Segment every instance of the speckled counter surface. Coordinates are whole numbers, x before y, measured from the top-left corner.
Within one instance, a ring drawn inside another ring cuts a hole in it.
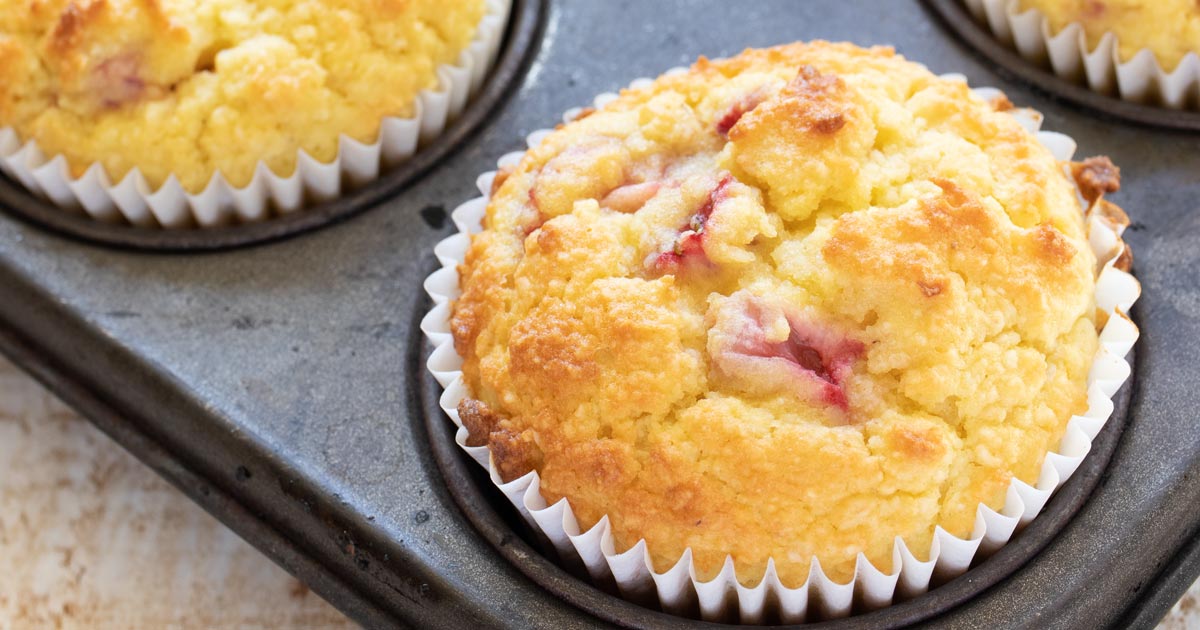
[[[1159,630],[1195,630],[1200,629],[1200,582],[1198,580],[1172,609],[1159,625]]]
[[[55,628],[329,628],[353,627],[345,617],[238,537],[2,358],[0,358],[0,629]]]
[[[0,628],[345,628],[353,625],[342,615],[272,563],[7,362],[0,357]],[[1200,583],[1194,585],[1163,621],[1160,630],[1200,630]]]

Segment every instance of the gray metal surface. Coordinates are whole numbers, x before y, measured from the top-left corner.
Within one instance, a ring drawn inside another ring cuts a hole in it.
[[[458,151],[401,194],[349,221],[285,241],[215,254],[164,255],[112,250],[64,239],[3,215],[0,224],[0,346],[211,511],[356,618],[372,626],[406,623],[424,627],[578,627],[599,621],[535,585],[480,537],[455,506],[433,461],[422,418],[424,348],[415,325],[428,306],[419,285],[434,265],[431,246],[451,230],[434,208],[448,209],[474,195],[473,179],[505,152],[521,148],[525,133],[555,123],[566,108],[588,103],[593,95],[694,59],[801,39],[845,39],[861,44],[890,44],[937,72],[962,71],[976,85],[1002,86],[1013,101],[1045,112],[1045,127],[1073,135],[1083,154],[1109,154],[1123,169],[1125,189],[1114,197],[1137,221],[1128,234],[1145,294],[1134,314],[1142,328],[1128,424],[1096,492],[1045,549],[1011,578],[934,621],[966,627],[1097,627],[1152,620],[1165,611],[1163,594],[1195,575],[1196,563],[1173,562],[1195,539],[1200,518],[1200,431],[1196,431],[1200,309],[1200,144],[1197,137],[1104,121],[1001,78],[914,2],[830,0],[665,1],[553,0],[542,48],[512,97]]]

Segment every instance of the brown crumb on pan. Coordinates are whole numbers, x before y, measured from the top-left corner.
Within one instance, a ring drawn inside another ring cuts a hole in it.
[[[1071,172],[1084,198],[1091,202],[1095,202],[1101,195],[1118,191],[1120,187],[1120,169],[1106,156],[1095,156],[1086,159],[1082,162],[1071,162]]]

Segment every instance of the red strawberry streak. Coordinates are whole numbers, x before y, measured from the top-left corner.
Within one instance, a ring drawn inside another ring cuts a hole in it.
[[[531,187],[528,194],[530,205],[533,211],[533,220],[524,225],[523,236],[527,237],[533,232],[538,229],[546,222],[547,218],[541,211],[539,205],[535,192],[535,188]]]
[[[851,364],[863,353],[864,345],[856,340],[845,339],[835,343],[821,343],[808,338],[804,333],[805,326],[789,319],[791,331],[786,341],[768,346],[766,356],[781,358],[794,364],[802,372],[821,380],[821,397],[824,403],[836,406],[844,410],[848,409],[848,400],[842,385]]]
[[[719,181],[717,186],[710,192],[705,202],[698,211],[689,218],[688,223],[679,229],[680,235],[676,240],[673,250],[659,254],[653,264],[653,268],[660,273],[674,273],[686,262],[694,261],[699,263],[710,264],[704,256],[703,241],[706,235],[705,227],[716,206],[728,198],[728,188],[734,181],[732,174],[724,173]]]
[[[753,110],[765,100],[764,96],[760,92],[760,90],[756,90],[744,96],[732,105],[722,118],[718,120],[716,127],[718,133],[724,136],[738,123],[743,116]]]
[[[784,360],[803,377],[818,380],[821,401],[844,410],[848,410],[848,400],[843,384],[853,364],[865,350],[864,344],[856,340],[833,334],[828,330],[805,321],[791,314],[787,315],[790,331],[787,339],[780,342],[767,342],[764,337],[765,314],[755,302],[749,302],[746,315],[754,324],[745,329],[743,338],[735,348],[735,352],[750,357]]]

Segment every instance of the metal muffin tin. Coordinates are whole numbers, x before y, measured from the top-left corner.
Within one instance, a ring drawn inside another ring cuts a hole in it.
[[[832,0],[524,0],[518,3],[501,67],[478,107],[402,181],[344,201],[361,215],[291,239],[218,252],[162,253],[160,244],[118,240],[119,247],[100,246],[0,214],[0,348],[183,491],[356,620],[372,627],[679,627],[701,625],[640,607],[585,584],[540,554],[536,541],[456,446],[436,404],[437,386],[423,368],[428,350],[416,325],[429,307],[420,283],[436,266],[431,247],[452,231],[444,212],[473,195],[474,179],[535,129],[555,124],[562,112],[607,91],[705,55],[725,56],[745,48],[817,38],[892,45],[937,72],[962,72],[976,85],[1000,86],[1016,104],[1034,106],[1046,115],[1045,127],[1077,138],[1081,155],[1108,154],[1123,168],[1125,187],[1113,197],[1136,221],[1127,235],[1145,293],[1132,314],[1142,329],[1132,378],[1087,461],[1034,522],[996,555],[930,593],[884,610],[826,624],[847,627],[889,627],[919,622],[974,627],[1098,627],[1151,626],[1200,572],[1200,431],[1196,431],[1200,387],[1200,136],[1121,122],[1051,96],[972,52],[919,2]],[[38,202],[0,178],[0,207],[27,218]],[[246,242],[232,229],[188,246],[219,248]]]

